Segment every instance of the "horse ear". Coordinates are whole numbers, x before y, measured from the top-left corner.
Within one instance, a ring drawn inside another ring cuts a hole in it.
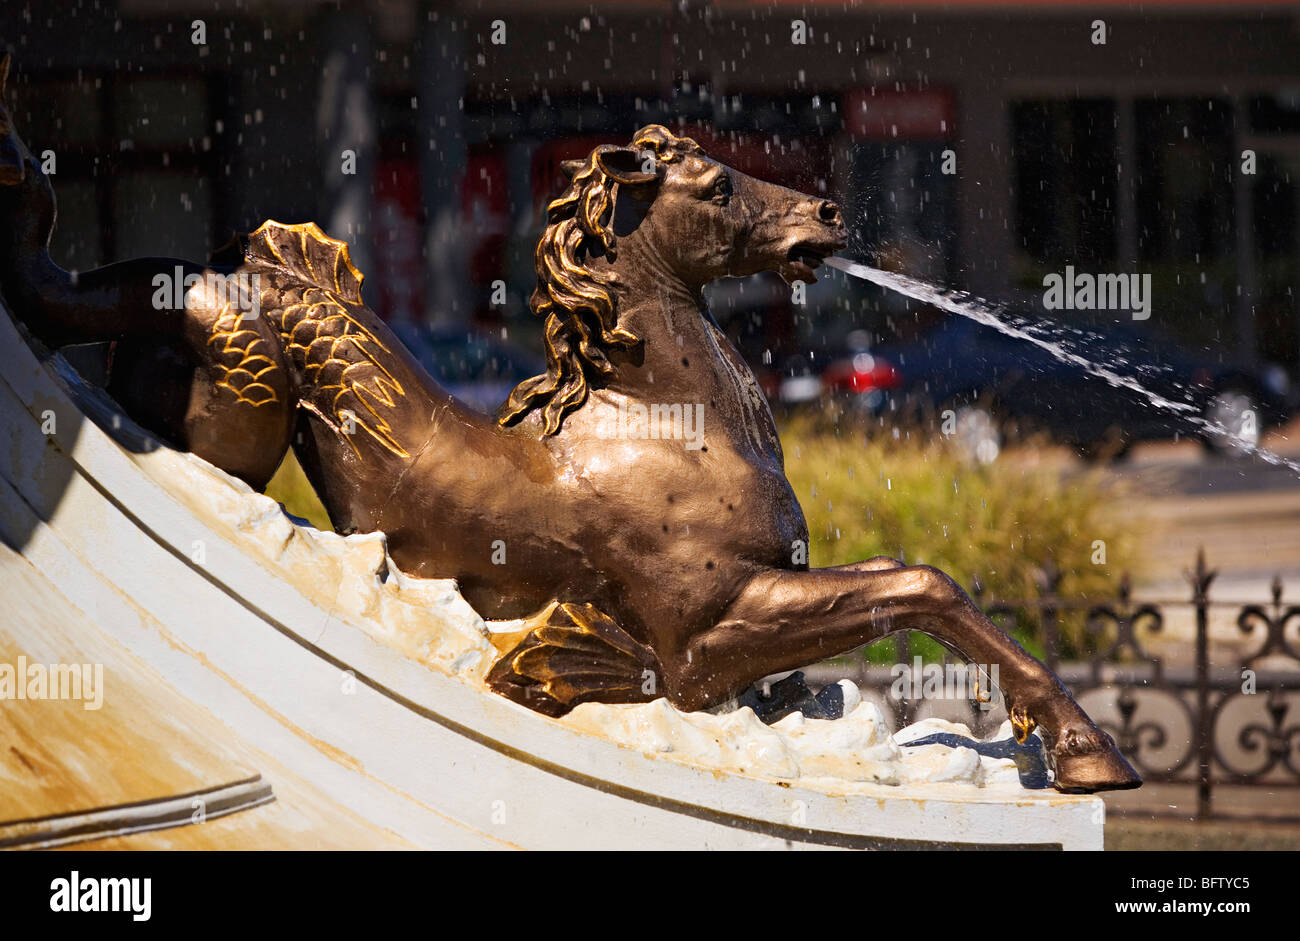
[[[619,147],[603,151],[597,156],[598,164],[605,174],[619,184],[630,185],[644,184],[656,181],[662,171],[661,166],[651,151],[641,151],[633,148]]]
[[[560,168],[566,179],[572,180],[577,173],[586,165],[586,161],[582,159],[569,159],[561,162]]]
[[[0,61],[0,100],[2,100],[5,92],[5,88],[9,72],[11,57],[7,52]]]

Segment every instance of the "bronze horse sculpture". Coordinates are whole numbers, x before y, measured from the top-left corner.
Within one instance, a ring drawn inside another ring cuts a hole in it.
[[[533,309],[544,321],[548,371],[517,386],[495,419],[472,410],[441,389],[361,300],[361,279],[342,244],[310,225],[263,224],[231,254],[205,265],[171,259],[133,259],[73,276],[47,254],[56,211],[49,181],[0,107],[0,291],[31,334],[49,346],[116,340],[111,391],[128,413],[156,434],[261,489],[292,447],[340,532],[384,531],[395,563],[415,576],[456,578],[465,597],[486,618],[527,618],[523,630],[506,638],[487,679],[494,690],[538,711],[557,716],[583,701],[636,702],[662,695],[684,710],[722,703],[763,677],[839,654],[899,631],[920,629],[979,665],[996,666],[1018,739],[1039,726],[1061,791],[1136,787],[1140,778],[1049,670],[986,618],[952,579],[936,569],[879,557],[845,566],[811,570],[798,552],[810,534],[787,478],[774,420],[755,379],[707,310],[701,289],[713,280],[771,270],[809,283],[820,261],[846,244],[841,214],[833,203],[748,177],[706,156],[696,143],[653,124],[636,132],[629,146],[602,146],[566,167],[571,183],[548,208],[548,224],[537,248]],[[236,275],[255,285],[252,312],[211,286]],[[674,434],[681,413],[702,416],[693,447]],[[159,301],[175,275],[187,283],[183,306]],[[650,416],[629,433],[610,433],[612,417]]]

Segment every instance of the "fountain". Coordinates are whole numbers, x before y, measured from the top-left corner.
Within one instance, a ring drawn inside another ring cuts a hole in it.
[[[756,681],[906,629],[932,633],[999,677],[1017,744],[1041,743],[1053,787],[1068,794],[1138,786],[1140,779],[1049,671],[986,618],[944,573],[883,558],[815,571],[797,556],[808,531],[783,473],[775,426],[752,376],[698,302],[707,281],[770,269],[803,280],[845,241],[835,204],[737,174],[661,126],[643,127],[626,147],[605,145],[567,167],[572,183],[548,209],[533,307],[545,323],[549,370],[517,386],[495,421],[472,413],[441,390],[361,301],[361,277],[344,246],[310,224],[263,223],[223,265],[145,258],[71,276],[45,252],[54,217],[52,188],[6,116],[0,208],[7,224],[0,283],[16,323],[1,317],[7,454],[4,536],[115,644],[114,657],[146,663],[183,697],[220,716],[246,743],[373,824],[427,845],[615,846],[637,834],[660,845],[1100,845],[1100,802],[1022,788],[1009,751],[958,747],[970,730],[933,723],[902,737],[936,739],[908,754],[846,685],[838,696],[848,715],[831,721],[794,713],[769,726],[730,702]],[[55,348],[107,339],[176,351],[193,369],[171,388],[139,383],[116,402],[86,382]],[[320,533],[292,522],[259,489],[292,446],[341,532]],[[702,442],[598,431],[627,401],[671,416],[671,403],[706,404]],[[158,279],[184,276],[183,309],[153,304]],[[182,412],[156,408],[167,395],[189,396]],[[55,821],[27,843],[63,840]],[[239,791],[260,804],[267,788]]]

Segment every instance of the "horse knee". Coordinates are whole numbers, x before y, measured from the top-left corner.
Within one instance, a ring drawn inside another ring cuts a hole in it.
[[[918,578],[918,593],[923,597],[941,607],[948,608],[962,604],[966,599],[965,593],[951,576],[939,569],[928,565],[921,565],[913,568]]]

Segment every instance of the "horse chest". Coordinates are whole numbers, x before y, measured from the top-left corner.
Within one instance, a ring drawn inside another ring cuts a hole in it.
[[[715,325],[709,323],[706,332],[709,350],[715,364],[712,403],[713,409],[723,428],[736,446],[749,451],[756,456],[775,459],[779,446],[774,423],[766,398],[752,372],[729,341]]]
[[[747,455],[720,442],[696,459],[678,462],[670,474],[644,476],[635,492],[649,512],[636,517],[651,522],[661,535],[676,546],[683,546],[744,559],[756,560],[769,565],[779,565],[790,555],[793,542],[807,539],[807,529],[799,504],[778,463],[751,460]]]

